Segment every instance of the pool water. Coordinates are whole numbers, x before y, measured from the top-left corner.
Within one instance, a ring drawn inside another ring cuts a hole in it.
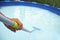
[[[26,29],[32,31],[30,30],[34,30],[34,31],[30,33],[22,30],[20,30],[15,33],[11,31],[7,28],[5,27],[3,23],[0,22],[0,40],[60,40],[60,16],[48,10],[47,10],[40,8],[33,7],[25,6],[3,6],[5,7],[1,7],[0,11],[6,16],[10,18],[17,18],[23,23],[23,27],[26,28]]]

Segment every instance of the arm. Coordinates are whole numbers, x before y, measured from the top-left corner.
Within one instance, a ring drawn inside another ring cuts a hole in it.
[[[2,15],[8,19],[10,19],[7,21],[11,20],[12,21],[16,21],[14,22],[18,23],[18,27],[16,28],[12,28],[10,25],[6,24],[6,21],[4,24],[7,28],[14,32],[16,32],[16,30],[21,30],[23,25],[22,24],[17,18],[9,18],[4,15],[0,12],[0,17]],[[1,19],[0,18],[0,20],[1,20]]]

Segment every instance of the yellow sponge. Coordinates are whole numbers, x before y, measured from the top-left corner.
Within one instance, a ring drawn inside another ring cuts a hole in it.
[[[16,29],[18,27],[18,23],[14,21],[14,25],[12,27]]]

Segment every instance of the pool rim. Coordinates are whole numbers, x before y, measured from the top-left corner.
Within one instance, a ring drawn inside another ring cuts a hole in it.
[[[54,7],[45,5],[43,4],[31,2],[26,2],[20,1],[22,2],[0,2],[0,7],[5,6],[28,6],[33,7],[40,8],[51,11],[52,12],[60,16],[60,10]]]

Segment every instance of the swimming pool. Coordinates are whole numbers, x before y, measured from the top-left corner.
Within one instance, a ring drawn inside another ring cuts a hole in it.
[[[48,6],[41,4],[34,3],[28,2],[1,2],[0,5],[1,9],[0,7],[0,11],[8,17],[12,18],[14,18],[12,17],[17,18],[23,23],[23,27],[27,29],[28,30],[34,30],[34,31],[30,33],[28,32],[26,32],[22,30],[20,30],[15,33],[6,28],[3,24],[3,23],[0,22],[0,40],[60,40],[60,10],[57,9],[50,6]],[[8,3],[9,3],[9,4],[8,5]]]

